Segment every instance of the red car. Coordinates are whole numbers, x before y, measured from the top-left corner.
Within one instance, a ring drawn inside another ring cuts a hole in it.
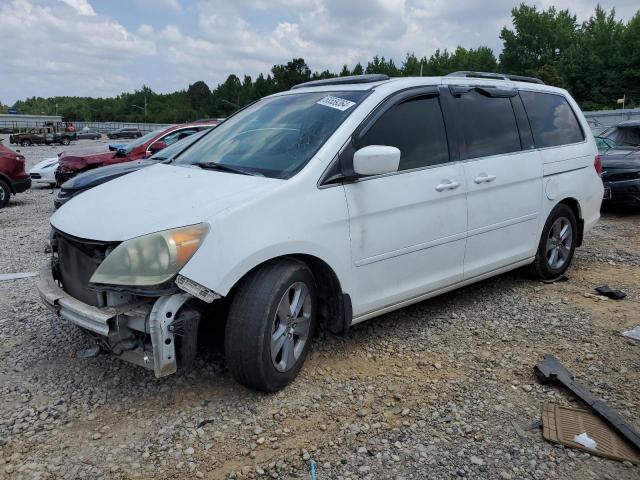
[[[31,187],[31,180],[25,169],[25,157],[3,145],[0,139],[0,209],[8,204],[11,195],[24,192]]]
[[[218,125],[219,121],[214,120],[175,125],[151,132],[139,138],[119,149],[114,150],[63,152],[59,158],[59,166],[55,173],[55,177],[59,185],[81,172],[94,168],[120,163],[147,158],[175,142],[204,129],[212,128]]]

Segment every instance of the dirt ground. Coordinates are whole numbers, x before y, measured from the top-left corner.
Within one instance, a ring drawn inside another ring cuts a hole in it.
[[[640,479],[640,468],[551,444],[531,424],[539,419],[543,401],[576,406],[581,405],[558,387],[539,384],[532,368],[548,352],[560,358],[584,384],[627,419],[640,426],[640,344],[620,335],[640,323],[640,213],[607,212],[577,254],[566,281],[548,285],[529,280],[520,271],[503,275],[355,326],[346,337],[318,336],[302,373],[290,387],[274,395],[256,394],[236,384],[224,368],[219,339],[212,338],[192,371],[157,380],[152,373],[106,355],[81,360],[75,353],[88,344],[76,328],[54,317],[40,304],[34,277],[0,282],[0,478],[128,479],[133,478],[310,478],[309,464],[315,462],[318,479],[521,479]],[[34,272],[48,260],[44,248],[53,207],[52,189],[39,187],[13,198],[9,206],[0,211],[0,273]],[[64,147],[22,147],[30,166]],[[593,287],[604,284],[623,290],[629,295],[622,301],[599,299]],[[93,144],[84,140],[71,149]]]

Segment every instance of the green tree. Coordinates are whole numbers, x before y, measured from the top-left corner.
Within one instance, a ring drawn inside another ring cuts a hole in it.
[[[205,115],[211,108],[212,94],[210,89],[204,81],[198,81],[188,86],[186,94],[192,109]]]
[[[534,6],[522,4],[512,10],[513,31],[504,26],[500,34],[504,47],[500,57],[500,63],[503,70],[510,73],[537,76],[552,80],[557,80],[557,65],[563,53],[574,44],[577,34],[577,24],[575,15],[571,15],[568,10],[557,11],[555,7],[550,7],[546,10],[540,11]]]
[[[271,71],[277,91],[282,91],[290,89],[292,86],[309,81],[311,77],[311,71],[303,58],[296,58],[286,64],[274,65]]]

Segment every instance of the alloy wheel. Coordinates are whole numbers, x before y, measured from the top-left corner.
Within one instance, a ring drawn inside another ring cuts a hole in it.
[[[571,254],[573,235],[571,222],[565,217],[558,217],[552,225],[547,238],[546,249],[547,262],[552,269],[557,270],[563,267],[568,260]]]
[[[293,367],[304,350],[306,344],[309,339],[312,309],[311,295],[306,284],[302,282],[296,282],[285,291],[279,303],[273,320],[270,347],[273,365],[279,372],[286,372]]]

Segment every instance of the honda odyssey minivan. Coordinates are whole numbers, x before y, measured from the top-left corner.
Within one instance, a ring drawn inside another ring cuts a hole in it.
[[[240,111],[196,141],[175,159],[111,181],[73,199],[51,217],[53,259],[41,272],[38,287],[44,302],[59,316],[85,330],[104,350],[154,371],[157,378],[188,366],[195,356],[199,325],[215,323],[223,327],[226,362],[231,374],[242,384],[261,391],[276,391],[290,383],[301,369],[317,326],[339,335],[352,325],[485,278],[525,266],[540,280],[555,281],[569,268],[576,248],[598,220],[603,191],[597,147],[582,112],[567,92],[527,77],[458,71],[445,77],[391,78],[380,74],[313,81],[262,99]]]

